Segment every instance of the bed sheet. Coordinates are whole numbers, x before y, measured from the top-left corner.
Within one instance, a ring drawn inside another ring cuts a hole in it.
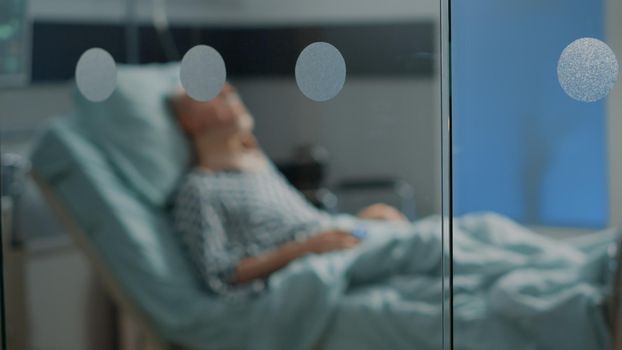
[[[308,349],[315,345],[322,349],[440,349],[442,336],[441,257],[448,252],[440,240],[440,217],[431,217],[410,225],[370,225],[370,237],[358,249],[321,256],[311,256],[297,262],[271,278],[269,293],[256,302],[257,312],[248,349]],[[455,349],[606,349],[610,341],[601,307],[606,294],[604,290],[607,248],[618,234],[613,230],[570,243],[552,240],[534,233],[502,216],[488,213],[465,216],[454,221],[454,299]]]

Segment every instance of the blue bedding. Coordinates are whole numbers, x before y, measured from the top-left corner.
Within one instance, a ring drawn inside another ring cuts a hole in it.
[[[407,226],[377,224],[370,227],[370,235],[358,249],[321,256],[310,256],[294,263],[270,279],[270,292],[255,302],[255,318],[252,323],[248,349],[309,349],[314,344],[323,349],[440,349],[442,336],[441,283],[441,256],[447,249],[441,249],[440,232],[440,218],[432,217]],[[567,243],[551,240],[535,234],[503,217],[493,214],[469,215],[454,221],[454,325],[455,349],[606,349],[609,341],[601,307],[604,298],[603,285],[605,280],[606,250],[617,233],[611,231]]]
[[[151,318],[158,332],[168,341],[192,349],[264,349],[268,350],[327,349],[439,349],[441,344],[442,304],[441,259],[448,249],[441,246],[440,219],[433,217],[408,225],[366,223],[368,235],[357,249],[299,259],[269,278],[269,291],[241,304],[224,301],[206,293],[197,281],[170,226],[165,209],[146,202],[109,163],[109,159],[92,143],[83,137],[84,133],[72,118],[62,118],[55,122],[42,137],[32,156],[34,170],[43,177],[92,242],[126,294]],[[504,218],[493,214],[465,216],[454,221],[455,349],[604,349],[609,340],[600,308],[603,298],[603,268],[606,248],[616,233],[608,232],[568,243],[553,241],[534,234]]]

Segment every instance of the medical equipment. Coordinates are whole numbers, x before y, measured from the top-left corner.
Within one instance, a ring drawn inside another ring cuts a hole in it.
[[[0,87],[9,86],[19,86],[24,85],[30,81],[30,55],[31,45],[30,23],[27,14],[27,1],[23,0],[5,0],[0,6],[0,12],[2,15],[0,18]]]

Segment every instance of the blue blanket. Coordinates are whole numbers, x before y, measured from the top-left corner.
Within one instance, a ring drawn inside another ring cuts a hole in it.
[[[308,256],[293,263],[269,279],[269,291],[245,305],[253,310],[248,319],[239,320],[241,330],[250,334],[239,338],[247,349],[288,350],[319,348],[324,349],[440,349],[442,336],[442,286],[441,261],[448,248],[442,248],[440,231],[441,219],[433,216],[411,225],[381,224],[368,224],[369,235],[358,248],[349,251]],[[609,340],[602,311],[605,253],[616,233],[610,232],[566,243],[549,239],[533,233],[505,218],[492,214],[470,215],[454,221],[454,324],[456,349],[605,349]]]

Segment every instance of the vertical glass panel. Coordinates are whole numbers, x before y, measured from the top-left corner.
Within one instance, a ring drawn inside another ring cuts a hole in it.
[[[550,2],[477,0],[468,2],[451,0],[452,168],[454,319],[456,347],[479,349],[610,349],[620,334],[619,312],[620,218],[620,166],[622,159],[619,146],[621,85],[619,80],[619,61],[622,56],[621,20],[614,13],[620,10],[620,2],[615,0]]]
[[[476,211],[493,210],[524,223],[558,226],[604,227],[609,219],[608,175],[606,142],[607,100],[588,103],[572,100],[560,87],[557,75],[557,64],[563,49],[575,40],[584,37],[605,38],[605,22],[604,1],[572,1],[560,6],[556,4],[499,3],[483,1],[472,3],[456,2],[454,7],[453,64],[455,143],[455,209],[458,214]]]
[[[205,1],[125,0],[35,0],[10,2],[0,14],[0,138],[2,157],[2,186],[3,214],[11,217],[11,228],[3,230],[7,281],[7,325],[9,348],[82,349],[109,349],[134,339],[150,348],[315,349],[448,349],[447,264],[446,176],[442,153],[448,151],[447,116],[441,117],[442,59],[441,3],[436,0]]]

